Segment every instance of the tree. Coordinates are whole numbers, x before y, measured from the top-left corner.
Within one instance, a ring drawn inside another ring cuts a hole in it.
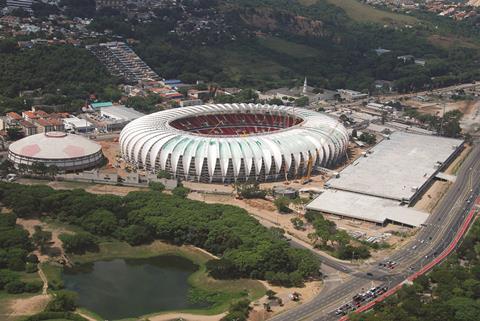
[[[31,166],[31,171],[32,169],[33,173],[43,176],[44,176],[47,171],[47,166],[42,162],[33,162]]]
[[[13,163],[10,160],[6,159],[0,163],[0,172],[4,175],[10,172],[14,169]]]
[[[26,164],[23,163],[18,165],[18,172],[19,170],[20,174],[24,174],[28,172],[29,170],[29,166]]]
[[[285,197],[280,197],[276,199],[275,198],[274,204],[279,212],[282,213],[291,213],[292,211],[289,207],[291,201],[289,198]]]
[[[52,237],[52,232],[48,231],[44,231],[41,226],[37,225],[35,226],[34,227],[34,232],[32,236],[33,241],[36,246],[40,248],[40,252],[44,254],[46,247],[50,244]]]
[[[309,103],[309,98],[306,96],[302,96],[304,97],[301,97],[295,100],[294,104],[296,105],[294,106],[300,107],[304,107],[308,105]]]
[[[86,230],[90,232],[95,234],[106,235],[110,235],[116,230],[118,222],[116,217],[113,213],[108,210],[104,209],[97,209],[90,214],[83,220],[82,225]]]
[[[165,190],[165,185],[159,182],[155,182],[151,181],[153,182],[149,182],[149,188],[154,191],[163,192],[161,191]]]
[[[130,225],[122,230],[122,239],[126,241],[128,243],[133,246],[147,243],[153,240],[153,232],[147,227],[140,225]]]
[[[51,165],[47,167],[47,171],[48,175],[52,177],[52,178],[56,176],[58,174],[59,170],[60,170],[58,166],[54,165]]]
[[[303,230],[305,229],[304,225],[304,221],[301,219],[297,217],[295,217],[291,219],[291,223],[292,223],[295,229],[299,230]]]
[[[164,170],[159,170],[157,173],[157,178],[162,179],[171,179],[171,174],[168,172]]]
[[[242,183],[243,182],[238,182],[235,184],[235,188],[237,192],[242,198],[251,199],[258,198],[263,199],[267,196],[267,191],[265,190],[260,189],[259,184],[257,181],[253,180],[249,180],[249,181]]]
[[[190,189],[182,186],[178,186],[172,190],[172,194],[175,196],[182,198],[186,198],[190,192]]]
[[[274,291],[269,289],[269,290],[266,291],[267,298],[270,300],[274,299],[275,298],[277,293]]]
[[[24,292],[25,290],[25,283],[19,280],[13,280],[5,285],[5,289],[7,293],[14,294],[19,294]]]
[[[46,311],[59,312],[63,312],[74,311],[76,308],[77,293],[70,291],[62,290],[55,293],[52,301],[50,301],[45,309]]]
[[[87,251],[94,251],[98,250],[98,242],[96,238],[92,235],[84,232],[82,232],[75,234],[61,234],[59,237],[63,244],[63,247],[67,253],[83,254]]]
[[[11,127],[7,128],[7,136],[9,140],[13,141],[18,140],[24,137],[24,134],[21,128],[19,127]]]
[[[376,143],[376,138],[375,134],[370,133],[366,132],[362,132],[362,133],[358,138],[359,140],[368,144],[368,145],[372,145]]]
[[[222,318],[221,321],[246,321],[248,318],[250,311],[251,311],[250,302],[248,299],[243,299],[239,301],[232,304],[231,305],[228,311],[227,315]]]

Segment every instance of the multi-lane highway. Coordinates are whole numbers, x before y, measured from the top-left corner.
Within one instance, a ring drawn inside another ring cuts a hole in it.
[[[390,270],[378,266],[378,262],[373,264],[364,272],[353,272],[349,267],[328,259],[328,265],[341,270],[347,268],[351,272],[348,279],[343,283],[333,288],[324,289],[319,295],[309,302],[273,317],[271,321],[304,321],[319,320],[326,321],[335,320],[340,318],[332,312],[342,304],[350,301],[353,295],[374,285],[382,284],[392,287],[402,282],[410,275],[419,270],[425,265],[431,261],[449,245],[462,225],[476,198],[480,193],[480,145],[477,143],[463,163],[458,172],[456,181],[450,188],[428,219],[425,224],[410,243],[394,253],[391,257],[384,259],[397,262],[396,269]]]

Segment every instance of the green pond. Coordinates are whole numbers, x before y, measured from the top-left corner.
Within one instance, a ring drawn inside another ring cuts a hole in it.
[[[78,292],[78,305],[86,308],[98,314],[105,319],[112,320],[138,316],[166,310],[174,310],[205,307],[205,305],[189,303],[188,296],[190,286],[187,281],[189,276],[199,268],[190,260],[177,256],[160,256],[144,259],[118,259],[106,261],[98,261],[65,269],[62,276],[66,289]]]

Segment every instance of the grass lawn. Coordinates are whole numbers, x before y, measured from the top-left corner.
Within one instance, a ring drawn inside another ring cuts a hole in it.
[[[275,51],[284,54],[297,58],[305,58],[314,57],[319,54],[317,50],[311,47],[304,45],[298,44],[275,37],[264,37],[258,39],[259,43],[263,46]]]
[[[63,284],[62,277],[61,279],[62,268],[61,266],[53,265],[49,263],[43,263],[42,262],[41,267],[48,281],[50,288],[52,284],[54,285],[58,285]]]
[[[410,16],[377,9],[372,6],[364,4],[356,0],[326,0],[330,3],[341,8],[345,11],[348,16],[357,21],[362,22],[391,23],[404,24],[414,24],[420,21],[414,17]],[[315,0],[301,0],[300,2],[305,5],[309,5],[313,4]]]
[[[192,246],[176,246],[156,241],[151,244],[133,247],[123,242],[104,242],[99,245],[100,251],[95,253],[89,252],[83,255],[73,255],[69,258],[76,264],[81,264],[101,260],[109,260],[119,258],[145,258],[163,255],[177,255],[189,259],[199,266],[199,269],[189,277],[189,282],[191,286],[204,292],[215,293],[215,302],[210,308],[204,309],[199,309],[181,310],[183,312],[212,315],[221,313],[229,308],[230,302],[246,297],[253,301],[263,296],[266,290],[262,283],[258,281],[249,279],[231,280],[217,280],[209,277],[206,271],[205,263],[213,257],[209,254]],[[50,279],[61,280],[61,268],[46,264],[41,266],[50,282]],[[136,319],[124,319],[126,320],[137,320]]]
[[[39,272],[29,273],[23,272],[19,272],[20,280],[24,282],[42,282],[42,281],[38,273]]]

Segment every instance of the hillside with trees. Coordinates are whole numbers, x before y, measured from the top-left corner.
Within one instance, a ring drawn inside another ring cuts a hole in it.
[[[58,104],[64,104],[74,110],[83,105],[86,98],[91,94],[96,94],[107,99],[116,92],[116,79],[109,75],[105,68],[85,49],[66,46],[36,46],[30,49],[18,49],[14,40],[2,40],[0,44],[0,113],[4,114],[7,111],[19,111],[29,107],[33,103],[26,97],[18,97],[24,91],[37,90],[44,95],[44,103],[53,105]]]
[[[186,82],[201,80],[231,87],[266,89],[276,87],[300,85],[306,75],[311,86],[331,89],[348,88],[364,91],[372,91],[374,81],[379,79],[393,81],[400,92],[415,91],[471,81],[480,75],[475,63],[480,57],[478,47],[467,48],[460,45],[447,48],[437,46],[429,40],[431,35],[441,31],[443,35],[455,37],[456,29],[446,24],[440,31],[434,26],[443,25],[441,21],[435,21],[435,25],[427,20],[409,27],[391,19],[392,24],[379,24],[353,20],[344,10],[325,0],[313,1],[304,6],[302,1],[270,0],[255,1],[247,0],[235,0],[210,1],[182,1],[184,12],[176,7],[166,8],[155,11],[157,18],[148,23],[139,24],[133,29],[123,15],[97,16],[89,27],[96,31],[111,30],[124,37],[138,39],[139,43],[134,46],[138,54],[159,74],[166,78],[178,78]],[[223,18],[223,24],[199,31],[189,32],[177,29],[190,15],[210,21],[215,14]],[[396,57],[408,54],[426,60],[425,66],[415,64],[413,59],[405,61]],[[479,34],[472,29],[467,35],[476,41]],[[391,52],[379,55],[374,51],[378,48],[385,48]]]
[[[235,206],[205,203],[186,199],[189,190],[180,186],[173,190],[173,195],[165,194],[159,191],[133,192],[124,197],[91,194],[81,190],[73,190],[57,191],[45,186],[29,186],[14,184],[0,183],[1,190],[0,201],[5,207],[12,209],[13,213],[19,217],[33,217],[48,218],[80,227],[85,231],[72,235],[61,235],[65,250],[72,253],[82,253],[96,250],[99,239],[116,239],[125,241],[133,245],[149,243],[156,238],[176,245],[189,244],[199,247],[222,258],[207,263],[207,268],[212,276],[219,279],[244,278],[263,279],[275,284],[289,286],[300,286],[306,279],[319,277],[319,262],[309,250],[293,249],[284,238],[264,227],[244,210]]]

